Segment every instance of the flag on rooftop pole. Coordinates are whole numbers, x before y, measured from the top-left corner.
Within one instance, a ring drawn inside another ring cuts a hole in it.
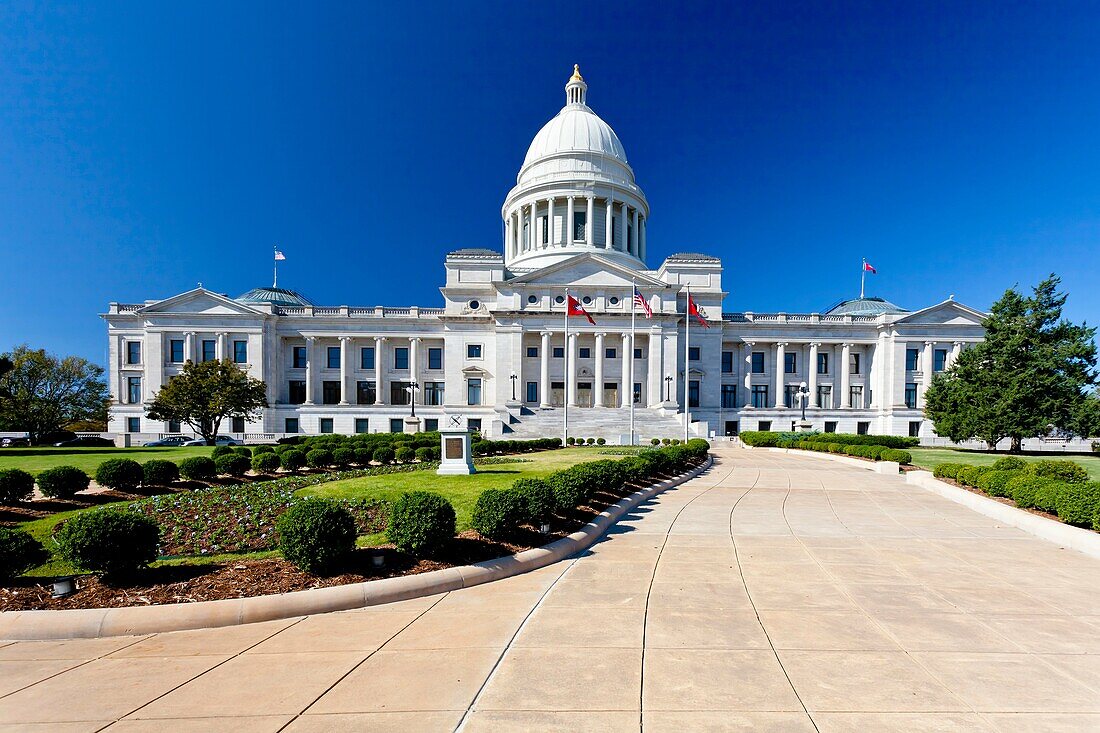
[[[633,304],[636,306],[641,307],[645,314],[647,319],[652,319],[652,310],[648,303],[640,293],[634,284],[633,291]]]
[[[586,311],[577,299],[570,295],[567,295],[567,316],[582,316],[586,318],[590,324],[595,325],[594,321],[590,314]]]
[[[691,296],[689,291],[688,296],[688,313],[696,318],[703,327],[710,328],[709,324],[703,316],[697,305]]]
[[[274,257],[275,261],[282,261],[286,260],[285,254],[275,248]]]
[[[867,272],[871,272],[873,274],[877,274],[877,270],[869,263],[864,259],[862,259],[863,265],[861,271],[861,286],[860,299],[863,299],[865,294],[865,277]]]
[[[278,262],[286,259],[284,254],[276,248],[278,247],[273,245],[274,255],[274,265],[273,288],[277,288],[277,272]]]

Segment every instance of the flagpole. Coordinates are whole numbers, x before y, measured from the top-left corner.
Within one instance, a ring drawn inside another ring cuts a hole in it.
[[[274,268],[273,289],[277,288],[277,273],[278,261],[277,257],[274,260]],[[277,244],[273,248],[277,256],[277,246]]]
[[[687,298],[685,302],[685,361],[684,384],[684,443],[688,441],[690,421],[689,400],[690,360],[690,322],[691,318],[690,309],[691,298],[690,297],[690,284],[686,288]]]
[[[634,355],[636,312],[637,304],[634,299],[634,295],[636,291],[636,281],[632,277],[631,308],[631,328],[629,372],[629,416],[630,444],[632,447],[635,443],[635,411],[633,391],[634,365]]]
[[[861,286],[860,297],[861,301],[864,297],[865,287],[866,262],[865,257],[862,261],[861,274]]]
[[[565,335],[564,364],[564,394],[563,429],[562,448],[567,447],[568,431],[568,412],[570,393],[570,384],[569,361],[570,356],[569,339],[569,291],[567,287],[565,290],[565,326],[564,331]]]

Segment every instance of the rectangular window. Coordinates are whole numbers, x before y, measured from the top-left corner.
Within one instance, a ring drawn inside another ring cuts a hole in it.
[[[948,353],[946,349],[935,349],[933,353],[934,357],[933,372],[940,372],[944,371],[946,367],[947,353]]]
[[[127,380],[128,402],[130,404],[138,404],[142,402],[141,389],[141,377],[129,377]]]
[[[394,347],[394,368],[398,370],[409,370],[409,347]]]
[[[916,408],[917,402],[917,385],[914,383],[907,383],[905,386],[904,398],[906,407],[912,409]]]
[[[798,385],[788,385],[784,385],[784,405],[789,408],[800,407],[798,395],[799,389]]]
[[[832,385],[819,385],[817,389],[817,404],[822,409],[832,409],[833,405],[832,396]]]
[[[184,363],[184,341],[180,339],[172,339],[169,343],[169,359],[170,363]]]
[[[797,373],[797,353],[784,353],[784,372],[788,374],[793,374]]]
[[[700,347],[689,347],[688,351],[688,355],[689,361],[699,361],[701,357],[701,352]]]
[[[390,383],[390,405],[409,405],[409,382],[405,381],[395,381]]]
[[[737,406],[736,385],[730,384],[723,384],[721,388],[721,405],[723,409],[735,409]]]
[[[304,346],[294,346],[292,353],[292,368],[301,368],[303,369],[307,367],[307,348]]]
[[[248,357],[247,340],[237,340],[233,342],[234,348],[234,362],[238,364],[244,364],[248,362]]]
[[[358,434],[365,433],[369,433],[369,422],[368,418],[356,418],[354,422],[354,431]]]
[[[329,405],[338,404],[341,398],[341,385],[339,381],[331,381],[327,380],[322,382],[322,392],[323,404]]]
[[[167,423],[167,432],[172,433],[181,433],[181,425],[180,421],[176,420],[168,420]]]
[[[539,217],[541,224],[541,229],[542,235],[541,240],[543,244],[548,244],[549,240],[549,221],[548,216]]]
[[[331,347],[327,347],[327,368],[332,369],[340,369],[341,353],[341,347]]]
[[[216,358],[216,342],[213,340],[203,340],[201,343],[201,352],[202,356],[201,358],[203,362],[215,360]]]
[[[727,420],[725,423],[725,436],[734,436],[738,435],[738,421],[735,420],[731,421]]]
[[[918,371],[919,353],[918,349],[906,349],[906,371]]]
[[[284,433],[299,433],[299,418],[285,418],[284,425]]]
[[[553,347],[553,358],[564,358],[564,347]]]
[[[306,382],[303,380],[290,380],[288,384],[288,396],[290,404],[304,404],[306,396]]]
[[[762,432],[770,432],[772,424],[770,420],[762,420],[758,422],[758,430]]]
[[[479,378],[471,378],[467,380],[467,404],[472,406],[481,404],[482,392],[482,380]]]
[[[539,355],[539,347],[526,347],[526,356],[529,358],[537,358]]]
[[[366,380],[364,381],[358,381],[356,385],[357,400],[357,404],[375,404],[377,397],[374,380]]]
[[[850,356],[850,374],[860,374],[860,353],[851,353]]]
[[[861,409],[865,407],[863,399],[863,385],[850,385],[850,403],[852,408]]]
[[[591,358],[591,349],[588,347],[580,347],[578,350],[579,354],[579,358],[583,359],[587,359]]]
[[[424,422],[424,428],[425,432],[437,432],[439,429],[439,422],[438,418],[426,418]]]
[[[573,241],[585,241],[586,235],[587,211],[574,211],[573,234]]]
[[[134,341],[130,341],[126,343],[127,349],[127,364],[141,364],[141,342]]]
[[[442,370],[443,350],[439,347],[431,347],[427,350],[428,360],[427,368],[430,370]]]
[[[403,418],[391,418],[389,422],[390,428],[390,433],[400,433],[404,432]]]
[[[698,380],[689,380],[688,397],[688,407],[699,407],[700,401],[700,384]]]
[[[375,347],[362,347],[360,350],[360,368],[363,370],[373,370],[375,367]]]
[[[617,359],[617,350],[614,348],[605,348],[605,359]]]
[[[921,421],[910,421],[908,425],[908,431],[909,437],[920,437]]]
[[[768,407],[768,385],[752,385],[751,396],[751,403],[754,408],[764,408]]]
[[[243,417],[233,417],[231,420],[231,432],[236,433],[244,433],[245,429],[245,421]]]
[[[319,423],[319,433],[334,433],[333,418],[320,418]]]
[[[829,374],[829,353],[818,353],[817,358],[817,374]]]
[[[634,348],[633,351],[633,358],[636,360],[640,360],[644,358],[643,351],[641,348]]]
[[[467,359],[481,359],[483,355],[483,348],[481,344],[467,344]]]
[[[526,397],[525,401],[528,403],[536,403],[539,401],[538,392],[538,382],[530,381],[526,383]]]
[[[733,373],[734,355],[733,351],[722,351],[721,370],[722,373]]]
[[[865,435],[869,434],[870,423],[866,421],[858,421],[857,424],[857,434],[861,435]]]
[[[474,432],[480,433],[482,426],[482,422],[481,418],[469,418],[467,421],[467,429]]]
[[[445,382],[436,381],[434,382],[427,382],[424,384],[423,397],[423,404],[433,406],[440,406],[444,404],[444,392]]]
[[[751,356],[751,371],[755,374],[764,374],[765,356],[764,352],[753,352]]]
[[[633,386],[633,390],[632,397],[634,404],[641,404],[642,385],[640,382],[635,382]]]
[[[128,417],[127,420],[127,433],[140,433],[141,431],[140,418],[136,417]]]
[[[824,432],[829,433],[835,433],[837,429],[837,421],[826,421],[824,424]]]

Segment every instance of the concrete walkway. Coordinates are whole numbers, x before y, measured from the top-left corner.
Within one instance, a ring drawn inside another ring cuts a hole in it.
[[[497,583],[385,607],[221,629],[65,642],[20,642],[0,646],[0,731],[443,731],[580,730],[623,731],[753,730],[772,731],[1100,731],[1100,563],[992,521],[898,479],[813,458],[720,447],[712,470],[642,506],[582,557]]]

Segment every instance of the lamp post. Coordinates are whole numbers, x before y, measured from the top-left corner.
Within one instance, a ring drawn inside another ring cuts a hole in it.
[[[515,372],[510,374],[511,385],[512,391],[511,398],[513,402],[516,400],[516,383],[519,377]]]
[[[670,401],[670,396],[671,384],[673,380],[672,375],[667,375],[664,379],[666,386],[666,397],[665,401],[668,402]]]
[[[409,392],[411,410],[410,417],[415,417],[415,391],[419,389],[419,384],[414,381],[409,383],[406,388]]]
[[[800,382],[799,389],[797,394],[801,405],[801,422],[806,424],[806,408],[810,394],[806,382]]]

